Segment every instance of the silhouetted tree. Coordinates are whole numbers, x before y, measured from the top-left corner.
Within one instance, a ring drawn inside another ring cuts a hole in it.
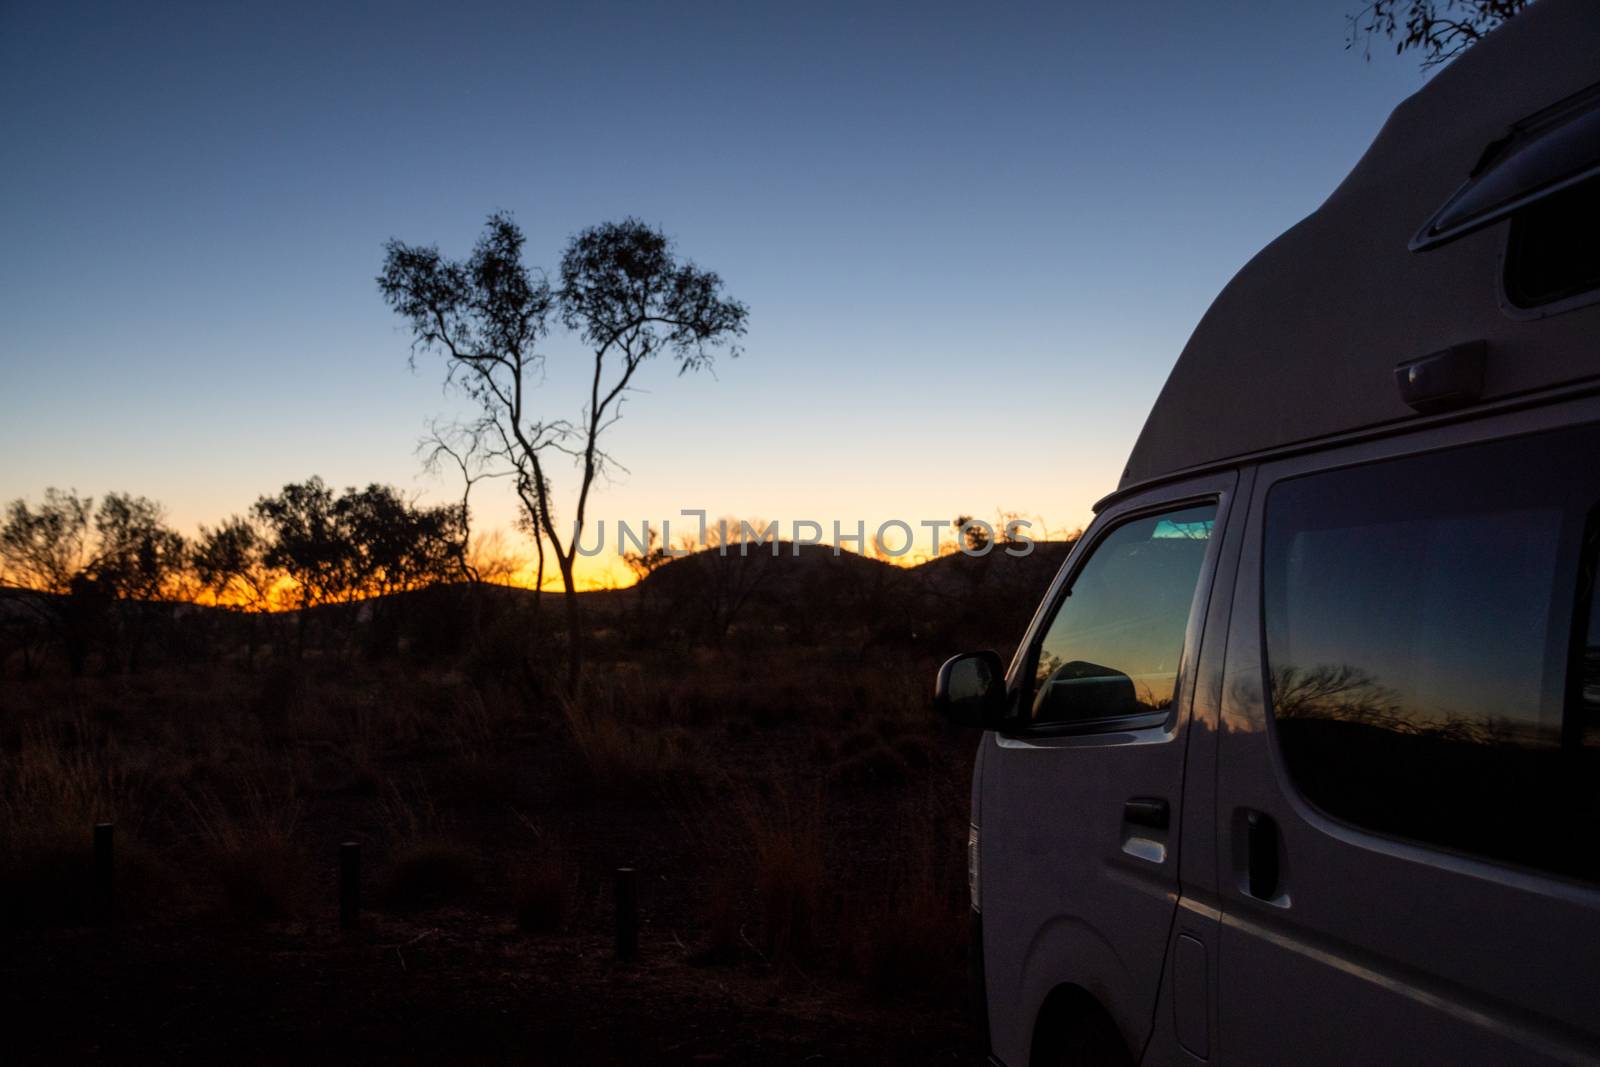
[[[526,560],[508,543],[505,533],[500,530],[491,530],[472,536],[469,548],[469,563],[471,568],[479,577],[480,584],[511,584],[516,575],[526,568]]]
[[[344,598],[351,586],[350,547],[341,529],[332,490],[317,476],[304,482],[287,484],[278,495],[259,497],[251,512],[268,533],[263,559],[267,565],[282,572],[293,584],[294,603],[297,609],[298,651],[304,652],[309,609]]]
[[[74,674],[82,671],[92,638],[130,631],[128,667],[136,668],[146,634],[158,614],[149,605],[178,594],[177,583],[187,564],[187,541],[165,524],[161,507],[153,501],[123,493],[109,493],[95,509],[91,499],[50,488],[37,510],[21,499],[10,502],[0,532],[0,554],[8,582],[50,596],[29,598],[27,602],[37,617],[62,640]],[[121,613],[106,614],[115,600],[135,602]],[[123,626],[130,614],[134,625]]]
[[[961,541],[961,545],[966,551],[975,555],[983,554],[990,546],[993,538],[992,531],[986,523],[969,515],[958,515],[952,522]]]
[[[349,489],[334,503],[336,526],[348,544],[349,592],[362,596],[381,597],[452,579],[457,569],[457,547],[464,540],[460,514],[451,506],[417,507],[391,486],[372,484],[361,490]]]
[[[160,505],[146,498],[123,493],[109,493],[101,502],[95,514],[97,544],[89,572],[115,598],[138,601],[153,601],[174,596],[173,585],[186,566],[188,547],[186,539],[166,525],[163,510]]]
[[[80,497],[73,491],[63,492],[53,487],[45,491],[43,503],[34,509],[23,499],[13,500],[7,505],[4,522],[0,526],[0,558],[6,584],[41,592],[63,594],[69,592],[72,579],[87,568],[90,559],[88,540],[93,503],[92,498]]]
[[[457,512],[450,506],[418,508],[391,486],[373,484],[361,490],[350,488],[338,496],[317,476],[304,482],[287,484],[277,496],[259,498],[252,512],[268,533],[261,558],[268,567],[278,569],[293,583],[302,652],[308,611],[316,606],[346,602],[360,596],[377,598],[372,610],[379,617],[392,609],[382,598],[450,579],[456,572],[456,546],[460,538]]]
[[[96,548],[86,576],[95,586],[92,599],[131,602],[112,614],[107,634],[116,636],[127,653],[126,668],[137,671],[148,637],[170,617],[170,606],[159,603],[181,597],[178,585],[188,564],[188,545],[186,539],[166,525],[163,508],[148,498],[113,492],[105,495],[95,513]],[[74,592],[83,597],[89,591],[80,584]]]
[[[436,247],[410,246],[393,239],[385,244],[385,263],[376,281],[386,302],[407,321],[412,331],[413,367],[417,349],[441,352],[446,358],[446,381],[477,404],[481,417],[471,430],[486,464],[511,474],[520,501],[536,535],[543,526],[538,517],[547,494],[539,452],[563,432],[563,426],[541,423],[530,414],[529,395],[541,379],[545,356],[535,348],[545,333],[555,297],[543,275],[536,276],[522,263],[523,234],[506,213],[495,213],[466,262],[445,260]],[[535,592],[536,609],[542,591],[543,542],[536,536],[540,573]]]
[[[265,562],[266,542],[258,527],[245,517],[233,515],[214,529],[201,525],[191,556],[191,563],[201,590],[209,595],[222,607],[257,612],[268,610],[277,575]]]
[[[417,450],[423,461],[424,469],[436,475],[447,465],[459,472],[461,479],[461,495],[459,504],[455,505],[457,516],[455,524],[459,532],[459,539],[450,546],[459,575],[474,587],[482,580],[471,559],[471,494],[476,482],[510,472],[489,469],[482,451],[480,437],[463,426],[434,422],[430,424],[428,434],[419,442]]]
[[[390,650],[398,639],[398,625],[411,601],[393,595],[452,580],[458,575],[457,546],[465,540],[458,513],[453,506],[417,507],[391,486],[372,484],[361,490],[349,489],[335,502],[335,513],[340,529],[349,544],[350,594],[371,598],[370,648],[375,652]]]
[[[1369,58],[1373,38],[1382,37],[1394,42],[1396,55],[1415,49],[1422,52],[1422,68],[1428,69],[1445,63],[1459,55],[1493,29],[1525,8],[1531,0],[1372,0],[1348,18],[1349,30],[1346,49],[1359,45]]]
[[[1047,527],[1041,516],[1030,516],[1018,511],[997,510],[995,526],[999,543],[1006,546],[1014,546],[1019,544],[1025,539],[1034,540],[1047,537]]]
[[[522,264],[523,234],[507,215],[495,213],[467,262],[446,261],[436,249],[389,241],[379,287],[386,300],[411,326],[414,347],[441,351],[447,359],[447,379],[479,404],[485,433],[493,437],[492,455],[515,474],[517,490],[541,550],[548,540],[564,585],[569,657],[569,684],[575,687],[582,670],[582,632],[574,566],[592,485],[612,461],[599,446],[605,431],[616,422],[635,375],[644,362],[666,350],[682,373],[711,365],[713,352],[744,332],[747,311],[742,303],[723,297],[720,277],[677,258],[664,234],[632,218],[587,229],[570,241],[561,260],[559,291]],[[528,394],[544,359],[536,350],[552,310],[590,345],[594,362],[588,399],[577,422],[535,420],[528,409]],[[579,472],[571,532],[565,538],[556,527],[548,468],[554,451],[575,459]]]
[[[53,488],[46,489],[43,502],[36,509],[20,498],[9,502],[0,528],[0,582],[28,592],[17,599],[34,622],[30,624],[19,622],[16,628],[25,674],[33,673],[34,634],[61,641],[74,674],[81,673],[83,663],[82,648],[71,641],[80,631],[71,625],[77,615],[67,611],[66,599],[72,591],[74,580],[81,578],[89,562],[89,534],[93,500]]]
[[[564,546],[547,512],[542,513],[545,531],[554,548],[566,591],[571,676],[575,685],[581,663],[581,637],[574,571],[576,551],[585,523],[587,500],[596,476],[612,461],[598,446],[603,432],[616,422],[635,374],[644,362],[665,350],[677,364],[679,374],[711,366],[715,348],[726,346],[737,356],[732,340],[744,334],[748,311],[743,303],[724,297],[719,275],[678,260],[667,237],[637,219],[587,228],[570,242],[562,258],[558,298],[562,322],[590,343],[594,360],[590,392],[576,435],[581,474],[570,541]]]
[[[234,515],[214,529],[202,525],[191,553],[191,566],[200,591],[209,594],[220,608],[253,616],[245,623],[247,663],[254,664],[259,616],[270,609],[272,595],[279,576],[265,561],[266,542],[258,527],[246,518]]]
[[[623,552],[623,559],[625,564],[635,576],[636,582],[642,583],[671,558],[662,544],[660,530],[646,522],[645,531],[646,543],[643,550],[628,550]]]
[[[471,526],[471,496],[473,488],[480,481],[515,473],[509,469],[493,469],[484,448],[485,434],[482,425],[467,427],[456,424],[444,424],[434,421],[418,447],[426,470],[436,473],[448,464],[460,474],[461,494],[453,526],[457,535],[450,548],[456,568],[468,584],[470,627],[475,639],[481,630],[481,586],[485,577],[475,555]]]

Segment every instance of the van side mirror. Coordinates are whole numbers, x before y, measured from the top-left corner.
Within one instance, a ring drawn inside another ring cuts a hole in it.
[[[983,729],[997,729],[1005,717],[1006,703],[1004,667],[998,653],[987,650],[954,656],[943,664],[938,673],[934,697],[934,710],[941,716],[958,725]]]

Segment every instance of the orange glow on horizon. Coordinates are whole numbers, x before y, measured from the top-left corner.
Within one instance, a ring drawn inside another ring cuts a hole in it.
[[[300,609],[300,584],[287,575],[258,572],[248,578],[237,578],[224,590],[201,588],[191,572],[174,577],[158,594],[163,601],[254,612],[281,613]],[[510,548],[504,531],[489,530],[473,538],[470,560],[484,584],[533,591],[538,584],[538,559],[532,551]],[[618,591],[637,585],[641,577],[613,547],[594,556],[579,555],[574,561],[574,578],[577,592]],[[898,556],[869,541],[865,553],[830,542],[804,543],[813,550],[828,550],[910,570],[959,550],[955,540],[942,539],[934,552],[931,543],[912,546]],[[773,540],[754,538],[742,542],[730,537],[726,553],[771,554],[778,543],[784,556],[796,554],[797,543],[791,539]],[[350,590],[314,606],[357,603],[392,593],[415,591],[424,585],[403,588],[377,587]],[[554,553],[547,550],[542,587],[545,592],[560,595],[565,589]],[[668,562],[716,549],[689,536],[675,539]],[[1040,520],[1030,532],[1035,543],[1073,539],[1080,531],[1050,530]],[[31,588],[26,583],[6,580],[9,576],[0,571],[0,586]],[[440,584],[467,584],[464,575]]]

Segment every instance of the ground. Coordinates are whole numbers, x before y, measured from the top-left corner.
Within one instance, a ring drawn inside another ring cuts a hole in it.
[[[420,1061],[591,1063],[969,1063],[981,1060],[967,1008],[964,860],[967,790],[975,736],[934,721],[925,700],[933,663],[917,648],[733,646],[623,655],[601,636],[580,696],[507,656],[376,657],[350,649],[300,656],[274,652],[70,678],[55,671],[7,679],[0,696],[0,992],[8,1011],[7,1062],[148,1058],[169,1062]],[[642,948],[636,963],[613,958],[614,870],[638,869]],[[96,911],[90,828],[105,818],[116,822],[115,907],[109,918]],[[364,846],[360,928],[338,926],[337,849],[347,839]]]
[[[591,936],[528,937],[507,921],[456,908],[403,919],[371,918],[359,932],[343,935],[332,922],[223,933],[197,925],[37,933],[12,940],[0,966],[12,1020],[8,1062],[151,1059],[168,1062],[259,1062],[310,1061],[758,1064],[960,1064],[977,1062],[971,1032],[954,1006],[935,996],[875,993],[800,972],[697,966],[677,937],[649,930],[638,963],[617,963],[607,938]]]

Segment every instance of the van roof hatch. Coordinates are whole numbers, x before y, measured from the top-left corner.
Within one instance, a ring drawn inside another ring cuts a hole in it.
[[[1533,203],[1600,173],[1600,83],[1513,125],[1507,134],[1487,146],[1467,181],[1455,191],[1409,242],[1413,253],[1434,249],[1492,224]]]

